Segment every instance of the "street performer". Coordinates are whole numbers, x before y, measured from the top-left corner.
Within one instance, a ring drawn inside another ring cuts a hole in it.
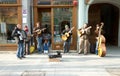
[[[42,36],[44,29],[43,27],[42,29],[40,22],[38,22],[37,21],[36,26],[33,31],[36,36],[37,44],[37,49],[39,53],[42,53],[43,49],[42,42],[42,38],[43,40]]]
[[[89,26],[85,23],[83,26],[83,28],[79,29],[78,32],[78,36],[80,37],[79,50],[78,54],[80,54],[82,50],[84,51],[84,55],[86,55],[89,49],[89,45],[88,36],[90,33],[90,28],[93,28],[91,26],[87,27]]]
[[[70,48],[71,39],[72,31],[73,27],[71,30],[68,25],[65,25],[65,30],[63,30],[62,34],[62,38],[64,41],[63,47],[64,51],[64,53],[68,53]]]

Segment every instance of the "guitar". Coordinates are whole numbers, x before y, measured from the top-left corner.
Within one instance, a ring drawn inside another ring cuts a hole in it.
[[[99,29],[98,40],[98,54],[100,57],[104,57],[106,54],[106,48],[105,43],[106,41],[104,36],[102,34],[101,36],[101,31],[104,24],[102,23]]]
[[[81,37],[82,35],[83,33],[84,35],[84,32],[92,28],[92,26],[90,26],[84,29],[81,29],[77,30],[78,36]]]
[[[35,31],[33,32],[36,32],[38,35],[42,33],[42,31],[43,31],[47,28],[42,28],[44,29],[38,29]]]
[[[68,32],[62,35],[62,40],[66,41],[70,35],[69,34],[74,28],[73,26]]]

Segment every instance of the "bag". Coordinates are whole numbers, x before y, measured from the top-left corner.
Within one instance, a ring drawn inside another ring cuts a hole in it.
[[[35,46],[30,46],[30,53],[33,53],[35,50]]]

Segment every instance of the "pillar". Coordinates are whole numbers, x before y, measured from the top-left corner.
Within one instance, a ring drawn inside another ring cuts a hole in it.
[[[82,27],[85,22],[85,17],[86,19],[85,12],[86,7],[85,0],[78,0],[78,28],[77,26],[78,29]],[[81,38],[77,37],[78,38],[77,43],[77,50],[78,52],[79,48],[80,39]]]
[[[22,26],[25,27],[23,26],[27,25],[29,29],[29,34],[31,30],[31,28],[30,19],[31,21],[30,16],[31,16],[30,12],[30,8],[31,0],[22,0]]]
[[[78,0],[78,28],[81,28],[85,21],[85,4],[84,0]]]

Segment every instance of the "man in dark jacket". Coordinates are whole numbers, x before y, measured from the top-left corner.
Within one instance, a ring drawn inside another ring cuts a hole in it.
[[[63,30],[62,35],[69,34],[69,35],[66,40],[65,40],[63,45],[64,53],[65,53],[69,52],[71,40],[71,37],[72,33],[68,25],[65,25],[65,30]]]
[[[12,38],[13,36],[16,40],[17,45],[18,43],[17,53],[17,57],[20,59],[25,58],[24,55],[24,50],[23,52],[24,48],[23,45],[24,47],[23,43],[24,45],[24,40],[22,30],[23,32],[21,25],[19,24],[18,23],[12,33]]]

